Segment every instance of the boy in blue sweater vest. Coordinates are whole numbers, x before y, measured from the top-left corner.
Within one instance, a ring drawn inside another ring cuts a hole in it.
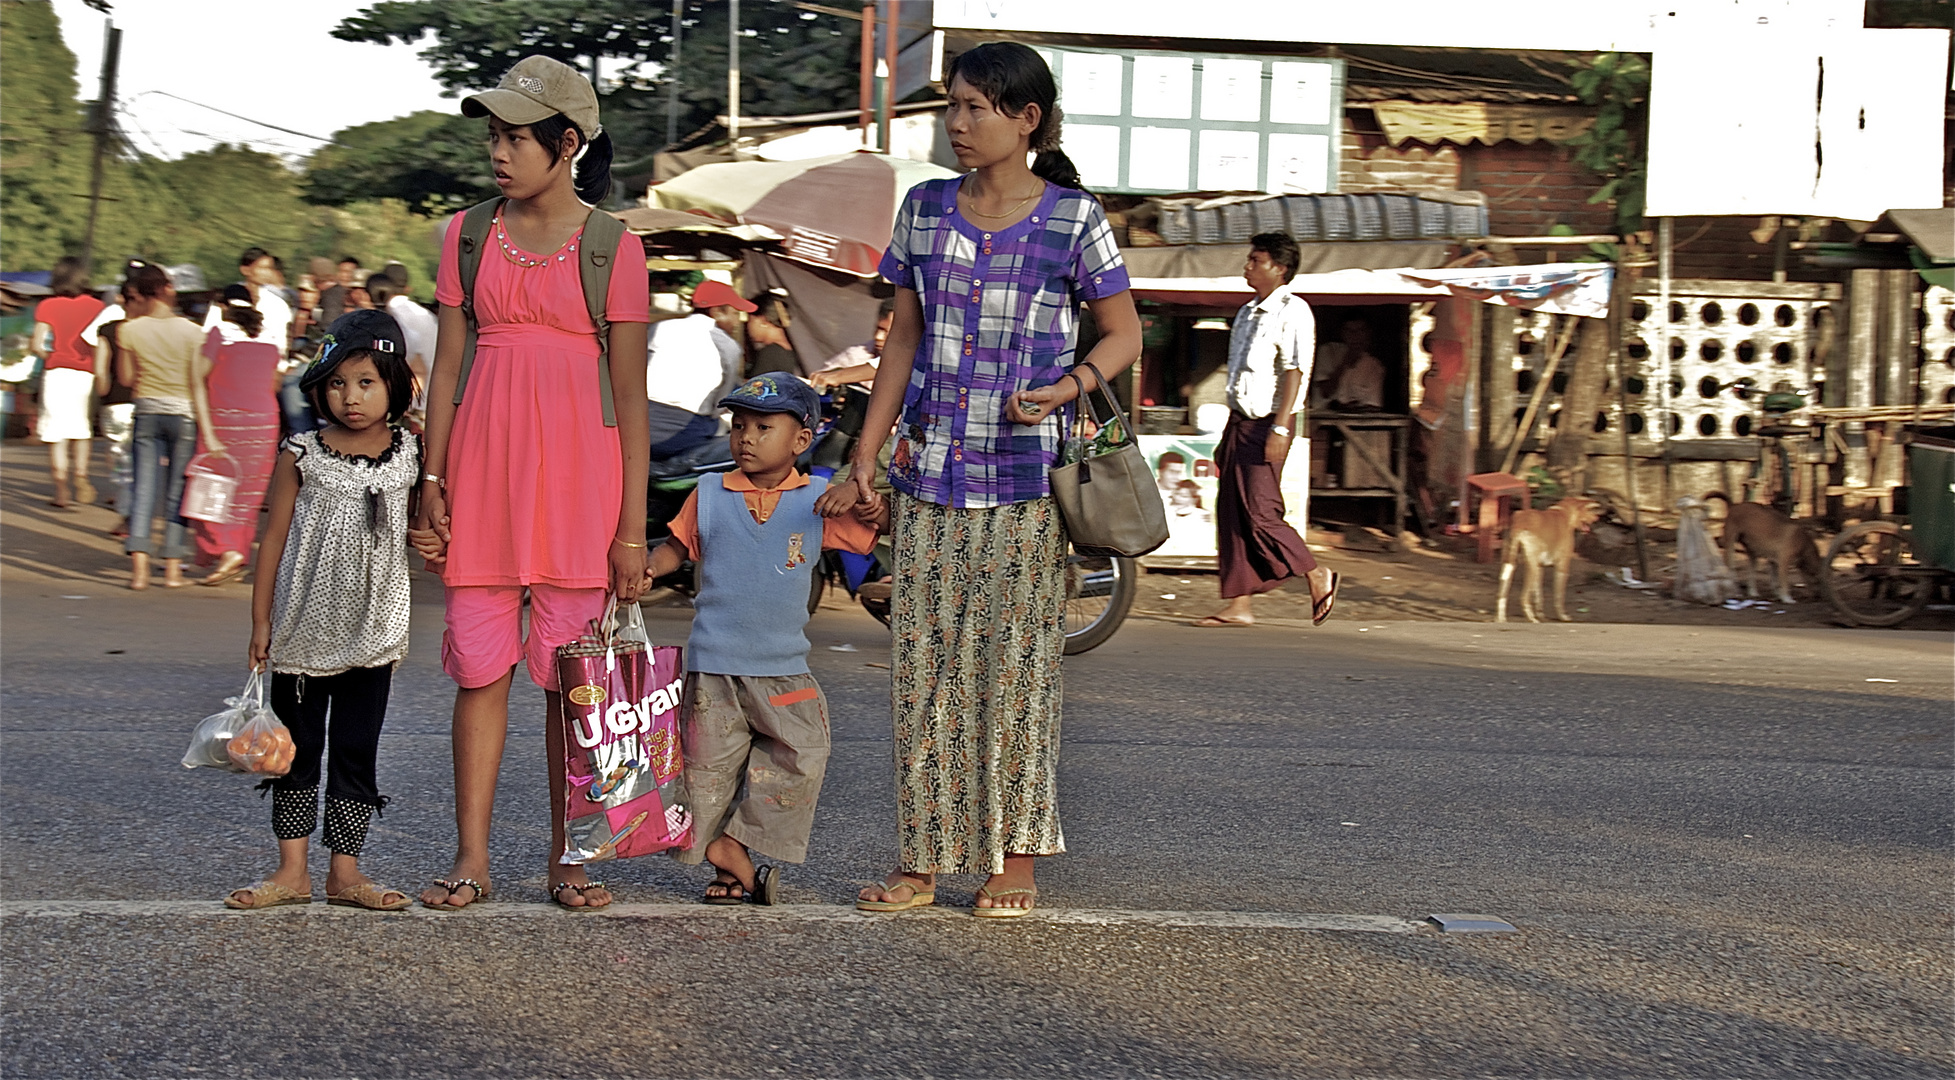
[[[826,483],[797,472],[794,460],[809,446],[820,399],[806,383],[783,372],[754,377],[718,402],[732,411],[731,449],[737,472],[705,475],[671,525],[671,537],[650,555],[649,578],[671,573],[690,555],[701,571],[686,659],[687,675],[683,719],[685,765],[695,819],[693,846],[677,855],[686,864],[709,860],[719,872],[702,897],[707,904],[776,903],[781,877],[778,867],[755,867],[753,852],[795,864],[803,861],[831,745],[826,702],[806,663],[810,645],[804,634],[816,565],[824,548],[869,553],[889,520],[886,502],[826,520],[813,508]]]

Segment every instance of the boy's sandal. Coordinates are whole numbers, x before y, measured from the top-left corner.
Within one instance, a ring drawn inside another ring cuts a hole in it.
[[[237,889],[228,894],[223,901],[226,907],[236,910],[255,910],[283,906],[311,904],[312,900],[310,892],[298,893],[268,879],[244,888]],[[240,894],[249,894],[250,901],[240,900]]]
[[[363,882],[348,887],[337,893],[327,893],[328,905],[355,907],[384,912],[400,911],[411,906],[414,901],[401,890],[381,887],[372,882]],[[398,899],[389,900],[390,896]]]
[[[934,904],[935,896],[934,886],[930,891],[923,891],[923,886],[905,876],[902,880],[894,884],[885,881],[882,888],[885,895],[905,889],[911,890],[911,895],[905,900],[873,901],[858,898],[854,906],[859,910],[880,913],[898,912]]]
[[[1007,906],[973,907],[972,916],[980,918],[1017,918],[1028,914],[1034,907],[1029,903],[1023,907]],[[986,887],[981,887],[978,892],[978,896],[996,901],[1005,897],[1020,895],[1036,898],[1037,888],[1018,888],[993,891]]]
[[[727,906],[742,904],[748,899],[746,889],[737,878],[716,877],[714,881],[708,883],[701,897],[701,902],[708,905]]]
[[[603,881],[590,882],[580,886],[566,881],[557,883],[551,890],[551,900],[564,910],[574,912],[590,912],[609,906],[610,901],[600,904],[594,904],[588,901],[581,905],[569,905],[563,902],[563,894],[566,890],[576,892],[579,897],[584,897],[587,891],[607,888]]]
[[[465,905],[455,905],[447,903],[445,897],[442,902],[436,903],[423,902],[423,906],[439,911],[458,911],[490,899],[490,889],[471,877],[451,880],[435,879],[432,884],[446,890],[451,899],[463,887],[473,889],[475,894]]]

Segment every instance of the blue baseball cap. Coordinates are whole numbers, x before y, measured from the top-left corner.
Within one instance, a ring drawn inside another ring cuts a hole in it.
[[[752,378],[719,400],[718,406],[744,409],[755,412],[793,414],[805,427],[812,428],[820,409],[820,398],[810,385],[797,377],[783,372],[769,372]]]

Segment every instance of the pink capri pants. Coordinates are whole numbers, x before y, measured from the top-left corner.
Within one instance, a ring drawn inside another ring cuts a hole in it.
[[[464,690],[489,686],[511,670],[519,659],[526,658],[531,680],[548,692],[560,689],[554,665],[554,650],[579,638],[591,621],[604,615],[607,592],[602,588],[565,588],[539,583],[528,586],[530,605],[528,632],[525,638],[522,615],[523,586],[450,586],[446,591],[446,625],[442,651],[444,671]]]

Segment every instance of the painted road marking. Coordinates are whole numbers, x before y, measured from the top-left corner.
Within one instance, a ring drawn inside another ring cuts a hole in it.
[[[1040,908],[1024,918],[1054,924],[1100,926],[1140,925],[1161,927],[1406,934],[1431,931],[1432,925],[1424,920],[1379,915],[1260,912]],[[215,901],[181,900],[62,900],[0,900],[0,920],[31,918],[137,917],[141,918],[276,917],[374,917],[375,913],[317,903],[258,912],[232,910]],[[849,905],[794,904],[771,907],[618,902],[585,917],[674,920],[735,919],[799,923],[887,921],[887,917],[858,911]],[[563,917],[553,904],[491,901],[449,914],[416,906],[387,916],[445,920]],[[902,913],[901,921],[954,919],[972,921],[967,909],[937,906]]]

